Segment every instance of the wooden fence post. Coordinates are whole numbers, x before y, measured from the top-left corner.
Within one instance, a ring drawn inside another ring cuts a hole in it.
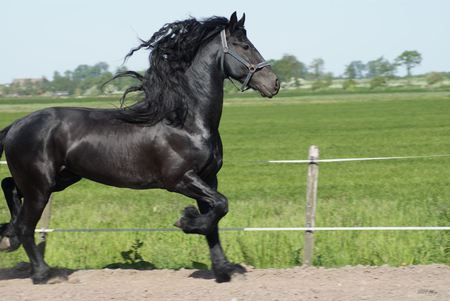
[[[40,220],[39,223],[38,229],[48,229],[49,227],[51,216],[51,205],[52,201],[51,196],[43,212]],[[39,235],[39,242],[37,247],[43,256],[45,255],[45,251],[47,238],[47,233],[45,232],[40,232]]]
[[[318,162],[316,162],[319,158],[319,148],[313,144],[309,149],[309,158],[310,162],[308,168],[307,184],[306,201],[306,228],[313,228],[315,225],[315,214],[317,201],[317,197],[318,177],[319,171]],[[314,238],[312,229],[305,231],[304,244],[304,252],[303,265],[307,266],[311,266],[313,262],[313,258]]]

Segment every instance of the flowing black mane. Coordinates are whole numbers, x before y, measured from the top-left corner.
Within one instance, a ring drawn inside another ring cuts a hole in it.
[[[137,79],[140,83],[127,89],[121,99],[121,105],[129,92],[141,91],[145,94],[142,100],[131,106],[125,107],[119,111],[118,118],[127,122],[152,125],[164,119],[169,123],[178,126],[183,125],[188,109],[188,101],[190,94],[184,72],[190,65],[200,46],[207,42],[222,30],[228,23],[228,19],[223,17],[214,17],[200,21],[193,18],[166,24],[147,41],[141,40],[141,44],[126,55],[125,60],[142,48],[150,50],[149,60],[150,66],[143,75],[133,71],[127,71],[115,75],[113,79],[126,76]]]

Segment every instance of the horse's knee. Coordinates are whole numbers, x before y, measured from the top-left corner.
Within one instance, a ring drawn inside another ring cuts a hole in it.
[[[228,212],[228,201],[226,197],[222,195],[216,200],[216,201],[214,209],[215,213],[220,217],[221,217],[225,216]]]

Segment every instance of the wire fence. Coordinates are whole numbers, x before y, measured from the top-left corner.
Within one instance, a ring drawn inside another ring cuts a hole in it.
[[[330,163],[341,162],[364,161],[369,161],[390,160],[413,159],[433,158],[444,157],[450,157],[450,154],[444,154],[440,155],[415,156],[392,157],[383,157],[361,158],[342,158],[332,159],[304,160],[270,160],[266,163],[279,164],[299,164],[322,163]]]
[[[309,150],[309,159],[305,160],[270,160],[263,163],[272,164],[308,164],[307,190],[306,203],[306,227],[235,227],[221,228],[220,231],[242,231],[246,232],[269,231],[300,231],[304,232],[304,242],[303,259],[304,265],[312,265],[314,248],[314,232],[321,231],[450,231],[450,226],[392,226],[388,227],[384,226],[368,227],[315,227],[315,215],[317,198],[319,163],[336,163],[341,162],[364,161],[398,160],[411,159],[439,158],[450,157],[450,154],[419,156],[404,156],[357,158],[349,158],[319,159],[319,149],[315,146],[311,146]],[[105,232],[109,233],[128,232],[174,232],[182,233],[181,229],[175,228],[77,228],[49,228],[51,214],[50,213],[50,207],[51,201],[48,205],[44,212],[40,223],[42,228],[34,230],[40,235],[41,244],[44,254],[47,233],[94,233]],[[7,164],[6,161],[0,161],[0,164]]]
[[[259,163],[280,164],[299,164],[322,163],[330,163],[341,162],[364,161],[371,161],[390,160],[413,159],[437,158],[442,157],[450,157],[450,154],[440,154],[436,155],[412,156],[404,156],[382,157],[356,158],[345,158],[323,159],[315,160],[313,161],[309,159],[305,160],[274,160],[262,161]],[[0,161],[0,164],[6,165],[8,163],[5,161]]]
[[[246,231],[250,232],[255,231],[308,231],[312,232],[319,231],[418,231],[416,230],[425,231],[435,231],[450,230],[450,226],[432,226],[428,227],[412,226],[408,226],[404,227],[264,227],[230,227],[220,228],[220,231]],[[117,232],[177,232],[182,233],[181,229],[175,228],[82,228],[66,229],[58,228],[52,229],[43,228],[34,230],[37,233],[56,233],[60,232],[79,233]]]
[[[378,227],[235,227],[221,228],[220,231],[304,231],[308,232],[321,231],[450,231],[450,226],[401,226],[393,227],[380,226]],[[311,159],[303,160],[271,160],[265,161],[265,163],[274,164],[306,164],[329,163],[361,161],[401,160],[408,159],[416,159],[435,158],[450,157],[450,154],[440,154],[438,155],[406,156],[378,157],[358,158]],[[177,228],[80,228],[68,229],[58,228],[52,229],[46,228],[36,229],[36,233],[60,233],[64,232],[81,233],[118,232],[181,232],[181,230]],[[7,161],[0,161],[0,164],[7,164]]]

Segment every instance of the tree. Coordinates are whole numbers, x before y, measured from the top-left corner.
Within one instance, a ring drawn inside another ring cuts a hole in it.
[[[309,68],[310,72],[315,80],[316,80],[320,79],[323,74],[324,66],[324,60],[321,58],[316,58],[310,63]]]
[[[405,66],[405,67],[407,71],[407,76],[410,77],[411,75],[411,69],[412,69],[420,64],[422,60],[422,56],[419,52],[415,50],[411,50],[411,51],[406,50],[395,59],[396,64]]]
[[[344,76],[348,79],[352,80],[358,78],[363,78],[365,70],[366,70],[366,66],[363,62],[358,60],[359,61],[354,61],[350,62],[350,64],[345,67]]]
[[[107,63],[99,62],[93,66],[85,65],[87,64],[80,65],[73,71],[66,71],[65,74],[66,78],[70,79],[74,86],[70,93],[73,94],[76,90],[78,94],[79,93],[83,93],[88,90],[93,91],[92,87],[96,86],[98,90],[98,88],[105,82],[112,77],[112,74],[108,71],[109,67]]]
[[[286,82],[290,81],[292,78],[296,79],[305,77],[307,73],[307,69],[304,63],[300,62],[294,55],[286,54],[279,60],[271,60],[270,62],[272,67],[274,71],[278,76],[281,81]]]
[[[72,79],[77,83],[78,83],[84,80],[89,77],[90,73],[89,69],[91,68],[88,65],[84,64],[76,67],[76,68],[72,73],[71,71]]]
[[[367,62],[367,72],[366,76],[370,78],[377,77],[386,77],[388,78],[394,76],[396,69],[396,65],[391,63],[386,59],[382,56],[377,59]]]
[[[75,84],[71,78],[67,77],[67,73],[64,77],[58,71],[54,71],[53,79],[51,83],[51,90],[54,92],[66,92],[72,95],[76,87]]]
[[[385,86],[387,83],[389,78],[391,78],[395,75],[397,65],[391,63],[386,59],[382,56],[377,59],[367,62],[367,72],[366,76],[371,78],[370,83],[370,88],[373,89],[379,87]]]

